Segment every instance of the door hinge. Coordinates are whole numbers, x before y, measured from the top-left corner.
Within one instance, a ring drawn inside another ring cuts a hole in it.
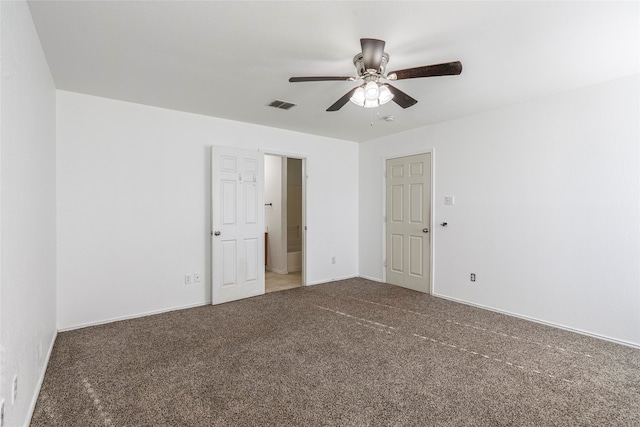
[[[383,175],[386,179],[387,175],[387,171],[385,170],[383,170]]]
[[[387,223],[385,222],[387,222],[387,217],[385,214],[383,217],[383,222]]]
[[[386,267],[387,267],[387,260],[385,259],[383,263],[383,266]]]

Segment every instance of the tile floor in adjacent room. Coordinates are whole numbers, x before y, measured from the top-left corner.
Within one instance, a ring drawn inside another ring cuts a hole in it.
[[[302,286],[302,277],[301,272],[292,272],[288,274],[279,274],[269,271],[265,271],[265,289],[266,293],[280,291],[294,288]]]

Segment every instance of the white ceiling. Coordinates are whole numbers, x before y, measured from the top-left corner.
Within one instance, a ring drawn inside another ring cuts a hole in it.
[[[210,1],[99,2],[95,1],[29,1],[30,9],[56,84],[59,89],[360,142],[387,135],[640,72],[639,2],[619,2],[496,2],[406,2],[358,1],[354,2]],[[390,58],[387,71],[458,60],[464,65],[462,75],[397,81],[394,85],[420,101],[405,111],[392,102],[378,109],[365,109],[349,103],[336,113],[324,110],[357,84],[352,82],[288,83],[289,76],[356,74],[351,58],[360,51],[361,37],[384,39]],[[265,106],[276,98],[299,104],[287,111]],[[377,116],[394,115],[395,122],[376,120]]]

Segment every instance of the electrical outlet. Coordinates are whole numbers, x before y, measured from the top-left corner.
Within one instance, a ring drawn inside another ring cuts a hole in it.
[[[471,282],[475,282],[476,280],[476,275],[475,273],[471,273],[470,276],[470,280]]]
[[[12,388],[11,403],[14,404],[18,396],[18,378],[17,373],[13,378],[12,384]]]
[[[201,282],[201,274],[198,272],[196,272],[193,274],[194,278],[194,282],[196,283]]]
[[[190,274],[185,274],[184,284],[191,284],[193,281],[193,276]]]

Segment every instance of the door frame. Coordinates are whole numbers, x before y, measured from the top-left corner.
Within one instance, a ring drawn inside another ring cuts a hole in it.
[[[430,191],[430,222],[429,227],[430,237],[429,242],[430,248],[429,295],[433,295],[434,291],[435,249],[434,218],[435,206],[435,149],[431,148],[422,150],[405,152],[382,157],[382,177],[381,181],[382,191],[382,253],[383,267],[382,282],[387,283],[387,276],[386,255],[386,234],[387,224],[385,220],[386,212],[386,166],[387,160],[400,158],[423,154],[430,154],[430,158],[431,162],[430,169],[431,186]]]
[[[279,157],[299,159],[302,161],[302,227],[302,242],[301,246],[302,250],[302,269],[301,274],[302,286],[307,286],[307,250],[308,252],[307,237],[307,184],[309,165],[308,167],[309,157],[306,153],[299,153],[291,152],[275,149],[261,149],[259,151],[266,155],[279,156]],[[286,239],[286,227],[284,231]]]

